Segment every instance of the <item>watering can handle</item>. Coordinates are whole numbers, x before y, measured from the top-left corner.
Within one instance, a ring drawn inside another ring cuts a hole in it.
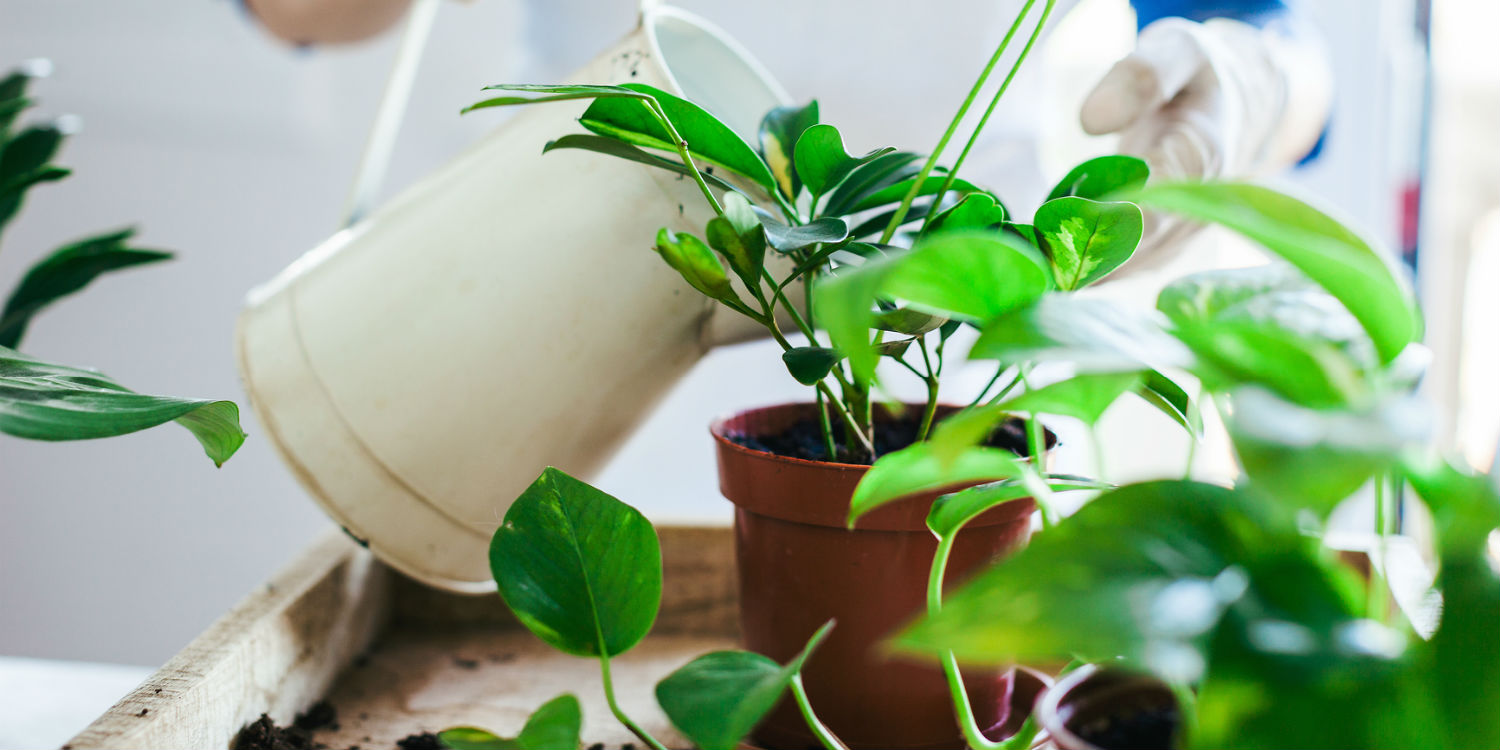
[[[408,106],[416,76],[441,0],[415,0],[409,13],[397,51],[341,217],[340,228],[348,227],[361,219],[373,206],[386,174],[405,112]]]

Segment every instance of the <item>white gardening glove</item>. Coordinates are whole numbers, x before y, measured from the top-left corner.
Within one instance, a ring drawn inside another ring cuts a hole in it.
[[[1252,177],[1291,166],[1313,148],[1326,124],[1332,103],[1332,74],[1320,44],[1291,36],[1282,28],[1259,29],[1239,21],[1220,18],[1203,23],[1167,17],[1148,26],[1140,32],[1136,51],[1112,67],[1085,101],[1081,114],[1082,127],[1091,135],[1120,134],[1119,152],[1143,157],[1152,168],[1153,180]],[[1134,259],[1122,271],[1136,271],[1159,266],[1174,257],[1193,230],[1187,223],[1148,214],[1145,237]]]

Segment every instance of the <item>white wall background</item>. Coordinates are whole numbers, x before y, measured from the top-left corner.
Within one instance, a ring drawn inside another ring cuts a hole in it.
[[[37,55],[54,59],[58,71],[36,89],[45,115],[77,113],[86,124],[61,157],[76,176],[36,192],[0,250],[0,288],[40,254],[65,240],[102,229],[138,222],[144,243],[182,252],[172,264],[110,278],[44,316],[31,331],[28,349],[40,356],[99,367],[141,390],[243,400],[233,367],[232,332],[242,295],[332,232],[395,43],[392,37],[355,49],[295,51],[270,42],[226,0],[5,0],[0,9],[0,67]],[[112,441],[43,445],[0,436],[0,654],[158,664],[330,525],[279,463],[247,414],[248,443],[226,467],[216,471],[185,432],[172,426]],[[709,415],[751,405],[805,397],[766,348],[751,344],[710,356],[600,478],[601,485],[660,519],[727,520],[729,506],[718,497],[706,424]],[[583,12],[585,1],[558,3],[485,0],[442,11],[392,171],[391,185],[409,184],[494,123],[455,116],[481,83],[524,80],[555,62],[517,54],[514,40],[546,26],[548,15]],[[1368,127],[1387,82],[1374,74],[1383,22],[1368,0],[1321,0],[1307,4],[1329,32],[1339,63],[1341,96],[1332,145],[1324,162],[1307,176],[1312,185],[1355,218],[1385,229],[1395,201],[1383,185],[1381,131]],[[592,1],[589,33],[547,40],[555,54],[579,61],[631,26],[631,3]],[[692,5],[715,18],[714,1]],[[752,50],[769,42],[745,33]]]

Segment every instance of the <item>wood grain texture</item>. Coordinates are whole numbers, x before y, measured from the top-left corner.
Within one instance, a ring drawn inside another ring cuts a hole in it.
[[[334,531],[234,608],[165,664],[163,668],[64,746],[71,748],[226,748],[240,727],[265,713],[284,723],[324,694],[342,670],[369,646],[389,616],[389,572],[344,535]]]
[[[67,745],[73,748],[225,748],[243,725],[266,713],[282,725],[325,695],[340,713],[339,729],[320,732],[315,739],[332,747],[388,748],[408,734],[461,724],[480,725],[502,734],[514,734],[536,706],[562,692],[574,692],[584,705],[586,745],[601,741],[613,747],[634,740],[611,716],[602,697],[597,662],[554,653],[518,625],[497,595],[463,596],[430,589],[390,571],[336,531],[247,598]],[[729,528],[659,527],[665,584],[662,606],[650,638],[615,662],[617,686],[624,710],[658,736],[684,747],[654,704],[654,682],[704,651],[731,647],[738,635],[733,533]]]

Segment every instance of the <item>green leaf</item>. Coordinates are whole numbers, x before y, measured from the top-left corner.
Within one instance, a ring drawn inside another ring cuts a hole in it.
[[[841,134],[833,125],[817,124],[804,131],[796,143],[794,158],[796,171],[804,184],[815,198],[826,194],[841,182],[855,169],[895,150],[888,148],[873,151],[861,157],[852,157],[845,151]]]
[[[450,728],[439,733],[438,738],[442,745],[453,750],[576,750],[581,743],[582,712],[578,699],[573,694],[562,694],[539,707],[528,719],[520,733],[514,738],[502,738],[482,729],[467,727]]]
[[[675,234],[664,227],[659,231],[654,248],[667,263],[681,274],[689,284],[708,297],[718,300],[739,302],[738,297],[733,290],[722,262],[708,245],[691,234]]]
[[[813,346],[811,347],[796,347],[784,352],[782,358],[792,376],[801,384],[811,386],[815,385],[829,374],[840,358],[834,350]]]
[[[699,106],[661,90],[641,84],[625,84],[622,88],[647,95],[656,100],[694,158],[740,175],[770,192],[777,190],[776,181],[767,165],[749,144],[729,127]],[[639,146],[676,152],[677,148],[648,103],[641,98],[597,98],[582,115],[580,122],[585,128],[598,134],[617,138]]]
[[[1156,371],[1145,372],[1142,382],[1134,392],[1142,399],[1181,426],[1194,438],[1202,437],[1204,429],[1200,411],[1196,407],[1188,393],[1176,382]]]
[[[1262,322],[1246,320],[1226,320],[1178,327],[1175,336],[1194,352],[1196,363],[1189,369],[1211,390],[1224,391],[1249,385],[1259,385],[1273,390],[1296,403],[1313,407],[1331,407],[1363,401],[1370,390],[1357,364],[1333,344]]]
[[[938,497],[934,502],[926,521],[928,528],[941,539],[952,536],[971,521],[989,510],[1014,500],[1032,497],[1030,491],[1021,480],[1012,479],[994,483],[981,485]],[[1043,479],[1053,492],[1088,490],[1110,490],[1114,485],[1082,477],[1063,475],[1051,475]]]
[[[1058,361],[1073,364],[1082,372],[1135,372],[1143,370],[1190,366],[1194,360],[1190,351],[1178,340],[1165,332],[1153,319],[1106,300],[1081,298],[1071,294],[1052,293],[1047,295],[1033,305],[1018,309],[985,324],[969,355],[970,359],[996,359],[1009,365],[1028,361]]]
[[[763,118],[759,131],[761,151],[782,192],[788,199],[795,200],[801,188],[801,180],[793,164],[794,149],[799,139],[806,130],[819,122],[818,101],[814,100],[804,107],[786,106],[773,109]]]
[[[1076,418],[1091,426],[1097,423],[1107,409],[1126,393],[1134,389],[1142,381],[1139,373],[1107,373],[1083,374],[1033,390],[1029,390],[1002,403],[998,407],[1012,413],[1046,414]]]
[[[1246,475],[1261,490],[1292,508],[1311,508],[1324,515],[1380,472],[1393,468],[1404,453],[1426,443],[1432,437],[1432,423],[1425,407],[1413,397],[1396,397],[1356,409],[1309,409],[1287,401],[1266,390],[1251,387],[1231,392],[1227,427]]]
[[[867,210],[891,203],[902,202],[916,180],[914,176],[887,186],[860,199],[847,213],[853,213]],[[922,182],[922,186],[917,193],[918,198],[936,193],[947,179],[946,175],[934,173]],[[948,191],[960,195],[982,191],[978,187],[962,179],[955,179]]]
[[[1104,200],[1116,194],[1132,192],[1144,188],[1150,175],[1150,169],[1146,162],[1138,158],[1129,156],[1112,155],[1097,158],[1087,161],[1075,168],[1059,182],[1048,197],[1049,201],[1072,196],[1093,200]]]
[[[836,216],[848,214],[855,204],[877,191],[917,174],[918,168],[913,164],[919,157],[917,153],[897,151],[883,155],[853,170],[829,196],[823,210],[824,215]]]
[[[912,336],[919,336],[938,329],[949,321],[945,318],[931,315],[906,308],[891,309],[877,312],[873,326],[882,330]]]
[[[0,79],[0,143],[4,142],[16,117],[33,103],[26,97],[27,88],[33,76],[23,70],[16,70]]]
[[[45,169],[65,138],[65,134],[55,125],[30,126],[9,138],[0,151],[0,228],[4,227],[19,210],[29,187],[65,174]],[[37,175],[43,175],[39,181]]]
[[[869,382],[877,359],[869,346],[869,330],[875,323],[874,302],[880,298],[902,298],[913,310],[953,318],[988,320],[1036,301],[1047,289],[1047,273],[1040,259],[1020,242],[996,233],[954,233],[922,239],[912,251],[866,263],[856,269],[845,269],[814,286],[814,292],[819,320],[829,333],[835,348],[849,357],[857,381]]]
[[[1220,224],[1255,240],[1305,273],[1336,298],[1361,322],[1384,362],[1393,361],[1408,345],[1421,340],[1422,318],[1408,282],[1389,267],[1386,259],[1348,228],[1301,201],[1263,187],[1237,183],[1181,183],[1148,187],[1134,198],[1140,204],[1202,221]]]
[[[514,91],[532,94],[539,94],[543,96],[503,96],[486,99],[464,108],[459,114],[465,114],[477,110],[498,107],[574,100],[608,98],[621,98],[642,99],[647,97],[641,93],[621,86],[603,85],[548,85],[526,84],[504,84],[487,86],[483,90],[499,90]]]
[[[761,224],[747,199],[737,193],[726,194],[723,203],[724,215],[710,219],[706,228],[708,243],[726,257],[738,277],[751,289],[760,288],[767,239]]]
[[[675,726],[697,747],[703,750],[734,750],[776,705],[813,651],[821,644],[834,624],[831,620],[815,633],[801,652],[784,667],[762,655],[744,651],[722,651],[705,654],[679,669],[657,684],[655,693],[659,704]]]
[[[99,372],[44,362],[0,346],[0,432],[27,439],[54,441],[102,438],[127,434],[175,421],[191,432],[217,466],[228,460],[245,440],[238,419],[238,408],[233,402],[186,399],[135,393]]]
[[[898,649],[934,654],[953,649],[960,660],[989,664],[1070,658],[1075,654],[1089,662],[1123,657],[1122,666],[1148,669],[1170,680],[1198,680],[1208,665],[1217,670],[1222,664],[1207,661],[1216,639],[1250,639],[1284,621],[1308,625],[1309,654],[1324,658],[1350,646],[1339,635],[1355,620],[1352,578],[1324,562],[1317,541],[1303,536],[1290,515],[1280,514],[1249,494],[1192,482],[1154,482],[1124,487],[1101,495],[1064,523],[1034,538],[1023,552],[986,571],[946,599],[940,612],[917,622],[894,639]]]
[[[898,209],[892,209],[872,216],[862,221],[850,231],[850,236],[856,238],[875,238],[882,234],[885,228],[895,215]],[[898,229],[905,227],[923,220],[932,209],[931,201],[912,205]]]
[[[654,528],[638,511],[605,493],[550,466],[510,506],[490,545],[490,565],[501,596],[520,622],[551,647],[576,656],[615,656],[633,647],[649,632],[661,602],[662,572],[660,549]]]
[[[1102,279],[1130,259],[1140,242],[1144,230],[1143,215],[1135,204],[1119,202],[1103,203],[1075,197],[1064,197],[1047,202],[1036,211],[1034,225],[1052,265],[1058,288],[1065,290],[1080,289]]]
[[[839,244],[850,236],[847,224],[842,219],[830,217],[821,218],[807,224],[791,226],[781,223],[765,214],[760,214],[760,220],[764,228],[767,242],[780,253],[792,253],[817,244]]]
[[[928,226],[924,233],[931,233],[939,231],[974,230],[984,230],[998,228],[1004,224],[1007,214],[1006,209],[989,193],[970,193],[955,205],[936,216]]]
[[[1004,449],[974,446],[964,449],[950,460],[943,460],[927,442],[919,442],[901,450],[881,456],[861,479],[851,498],[848,525],[852,529],[860,517],[884,505],[906,497],[967,483],[1004,479],[1018,476],[1022,470],[1020,459],[1014,454]]]
[[[132,248],[125,246],[135,230],[129,229],[76,241],[56,250],[31,267],[0,311],[0,346],[16,348],[31,319],[45,307],[60,298],[78,291],[102,274],[138,265],[171,259],[170,253]]]
[[[665,158],[638,148],[616,138],[587,134],[570,134],[548,142],[544,148],[543,153],[563,149],[579,149],[604,154],[662,169],[686,176],[691,174],[689,169],[679,161]],[[700,172],[707,184],[725,191],[738,193],[739,189],[715,175]]]

